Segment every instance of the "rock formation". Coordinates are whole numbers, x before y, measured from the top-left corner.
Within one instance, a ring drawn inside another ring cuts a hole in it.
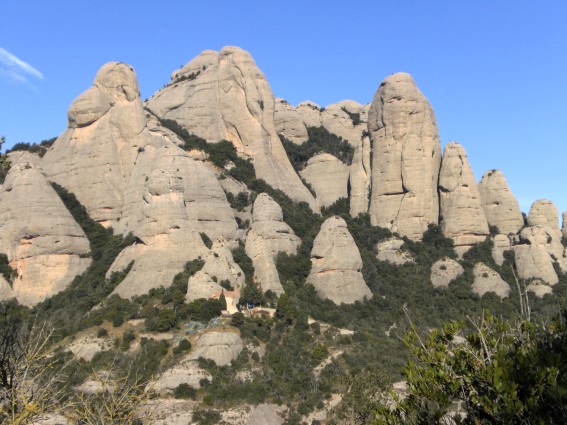
[[[216,142],[222,139],[230,140],[243,155],[253,158],[256,175],[275,188],[283,191],[293,200],[307,202],[313,210],[317,210],[315,200],[294,171],[277,134],[274,122],[274,97],[265,77],[255,64],[250,54],[236,47],[225,47],[220,52],[206,51],[172,74],[172,82],[148,99],[148,107],[161,118],[175,120],[190,133],[200,136],[211,142]]]
[[[523,229],[518,236],[517,244],[512,247],[515,254],[515,262],[519,277],[524,279],[537,278],[551,285],[558,283],[558,277],[553,266],[553,260],[549,253],[547,248],[548,234],[545,228],[541,226],[531,226]]]
[[[416,86],[410,75],[405,73],[397,73],[386,78],[381,84],[375,96],[368,114],[368,128],[372,145],[372,188],[369,211],[372,224],[389,229],[415,240],[419,240],[429,224],[438,222],[439,208],[437,187],[440,164],[440,145],[437,127],[432,108]]]
[[[207,250],[203,243],[199,233],[203,232],[212,240],[219,238],[230,240],[234,238],[237,228],[232,211],[220,186],[214,175],[207,166],[190,158],[184,151],[173,145],[169,145],[155,150],[151,145],[142,152],[136,172],[144,173],[144,178],[136,177],[137,181],[143,181],[142,188],[133,187],[126,193],[125,210],[125,218],[120,224],[127,231],[132,231],[137,238],[137,243],[123,251],[108,272],[124,269],[132,260],[134,265],[126,278],[114,291],[122,297],[129,297],[146,292],[151,288],[170,285],[174,275],[182,271],[186,262],[207,254]]]
[[[529,226],[540,226],[544,228],[547,235],[546,247],[553,260],[557,262],[563,271],[567,271],[567,258],[565,248],[561,242],[563,235],[559,227],[558,220],[558,209],[552,202],[548,200],[541,199],[534,202],[530,209],[527,220]]]
[[[301,119],[305,124],[306,127],[322,127],[321,112],[321,107],[315,103],[308,100],[304,101],[297,105],[296,110],[299,115]]]
[[[197,360],[201,357],[214,361],[217,366],[229,366],[231,361],[236,359],[238,355],[242,350],[243,346],[242,341],[239,335],[235,333],[225,332],[209,332],[200,336],[195,345],[195,348],[186,359],[191,360]]]
[[[563,237],[567,239],[567,211],[564,211],[562,214],[562,233]]]
[[[326,153],[321,153],[309,159],[304,170],[300,171],[300,175],[309,183],[316,193],[316,200],[320,207],[327,207],[331,205],[339,199],[348,197],[347,186],[349,175],[349,167],[334,156]]]
[[[377,253],[376,258],[381,261],[386,261],[395,264],[400,265],[408,263],[412,263],[415,261],[410,254],[406,251],[401,250],[401,248],[404,243],[403,239],[395,238],[390,238],[390,239],[380,242],[376,245],[376,251]]]
[[[283,220],[282,208],[267,194],[262,193],[257,196],[253,206],[253,213],[251,226],[247,234],[245,249],[247,254],[252,260],[254,268],[254,279],[259,284],[264,292],[270,290],[279,295],[284,292],[280,282],[278,272],[275,265],[275,259],[279,252],[295,255],[301,242],[290,227]]]
[[[359,144],[356,146],[350,170],[349,178],[350,194],[350,215],[356,218],[359,214],[368,212],[369,204],[370,187],[371,179],[371,144],[368,136],[364,136]]]
[[[445,148],[439,178],[439,188],[441,223],[443,233],[447,237],[453,239],[457,253],[461,255],[474,245],[485,240],[489,233],[488,226],[482,205],[478,188],[464,148],[456,142],[449,142]]]
[[[498,234],[493,237],[493,243],[494,245],[492,251],[492,255],[496,263],[501,266],[504,262],[504,252],[507,251],[512,250],[512,241],[510,237],[503,234]]]
[[[432,265],[430,278],[431,282],[434,287],[448,287],[449,283],[461,275],[464,271],[463,267],[456,261],[452,259],[448,258],[443,259],[439,260]]]
[[[306,142],[308,139],[308,135],[306,127],[297,110],[290,105],[286,100],[279,98],[275,98],[274,123],[277,133],[282,135],[287,139],[294,143],[299,144]]]
[[[89,241],[81,228],[75,221],[39,167],[21,159],[17,164],[13,165],[0,191],[0,252],[7,255],[10,266],[18,273],[13,284],[13,292],[1,284],[5,297],[15,296],[22,305],[32,306],[65,289],[75,276],[83,272],[91,262],[89,255],[90,249]]]
[[[524,220],[518,202],[512,193],[504,176],[499,170],[491,170],[484,173],[478,186],[484,211],[488,224],[492,226],[496,226],[502,235],[516,234],[524,224]]]
[[[329,132],[341,137],[350,144],[355,147],[359,145],[361,140],[363,131],[367,129],[367,118],[370,105],[362,105],[355,101],[351,100],[345,100],[329,105],[321,112],[321,125],[326,128]]]
[[[49,179],[58,183],[74,194],[93,219],[106,226],[111,226],[115,228],[121,217],[123,202],[126,190],[131,186],[130,178],[139,153],[153,140],[146,127],[146,120],[141,100],[139,96],[137,79],[133,69],[124,63],[111,62],[103,66],[96,75],[93,86],[78,97],[69,108],[68,115],[69,127],[56,141],[43,158],[42,165]]]
[[[243,271],[238,264],[234,261],[229,242],[222,239],[217,239],[213,244],[210,252],[205,258],[205,263],[201,271],[202,271],[212,277],[216,277],[218,281],[228,280],[233,288],[242,288],[245,280]]]
[[[477,263],[474,268],[473,272],[474,276],[474,282],[472,286],[473,292],[477,294],[481,297],[488,292],[492,292],[501,298],[509,297],[510,289],[508,284],[501,278],[499,274],[487,266],[483,263]]]
[[[362,265],[362,259],[353,238],[350,234],[344,219],[336,216],[327,219],[322,225],[320,231],[314,241],[313,248],[311,254],[312,269],[307,279],[307,283],[313,284],[319,296],[323,299],[327,298],[338,304],[351,304],[357,301],[361,301],[364,297],[371,298],[372,294],[365,282],[361,273]]]

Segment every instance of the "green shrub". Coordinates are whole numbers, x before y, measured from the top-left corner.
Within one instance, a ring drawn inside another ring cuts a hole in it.
[[[177,399],[190,399],[194,400],[196,399],[197,391],[186,383],[183,383],[179,385],[174,389],[174,397]]]
[[[202,232],[199,232],[200,236],[205,246],[209,249],[211,249],[213,244],[212,240],[210,239],[206,233]]]

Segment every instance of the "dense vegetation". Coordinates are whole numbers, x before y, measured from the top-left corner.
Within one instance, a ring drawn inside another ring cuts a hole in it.
[[[43,157],[47,151],[53,144],[57,138],[55,137],[50,139],[44,140],[38,143],[30,143],[20,142],[15,144],[8,152],[21,151],[25,151],[38,154],[41,157]]]
[[[280,139],[292,164],[296,171],[304,169],[308,160],[319,153],[329,153],[350,166],[354,155],[354,148],[340,137],[330,132],[323,127],[307,127],[309,140],[301,144],[296,144],[286,139],[284,136],[280,135]]]

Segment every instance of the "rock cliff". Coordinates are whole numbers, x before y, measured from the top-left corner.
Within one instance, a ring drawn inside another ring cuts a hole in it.
[[[172,74],[172,81],[148,100],[148,107],[161,118],[175,120],[190,132],[204,138],[211,143],[224,139],[231,141],[242,154],[252,158],[257,177],[263,179],[275,188],[282,190],[295,201],[306,201],[315,212],[318,208],[314,199],[293,169],[277,134],[274,119],[274,97],[266,78],[258,68],[249,53],[236,47],[225,47],[220,52],[206,51]]]
[[[305,168],[300,174],[316,193],[316,200],[320,207],[327,207],[331,205],[340,198],[347,198],[348,194],[347,190],[349,174],[349,167],[334,156],[326,153],[321,153],[309,159]]]
[[[369,209],[372,224],[392,230],[416,240],[420,239],[429,224],[438,222],[439,206],[437,187],[441,157],[439,136],[436,121],[431,106],[415,84],[411,76],[405,73],[397,73],[386,78],[381,84],[374,98],[368,114],[368,128],[372,145],[372,167],[370,204]]]
[[[454,240],[456,252],[461,255],[474,245],[485,240],[489,233],[487,221],[483,210],[479,191],[471,168],[468,162],[467,155],[463,147],[455,142],[450,142],[445,147],[439,178],[439,189],[441,224],[444,235]]]
[[[327,298],[338,304],[351,304],[357,301],[361,301],[364,297],[371,298],[372,294],[365,282],[361,273],[362,265],[362,260],[354,240],[348,230],[346,223],[342,218],[336,216],[327,219],[322,225],[319,233],[315,239],[311,255],[312,268],[307,282],[312,284],[321,298]]]
[[[245,249],[247,254],[253,261],[255,281],[260,284],[263,291],[270,290],[279,295],[285,291],[281,285],[275,263],[275,259],[279,252],[290,254],[296,254],[301,241],[294,233],[292,229],[283,221],[283,215],[281,207],[267,194],[262,193],[257,196],[253,206],[253,213],[251,226],[247,234]]]
[[[3,283],[0,283],[0,295],[4,299],[15,296],[22,305],[32,306],[65,289],[75,276],[83,272],[91,262],[89,241],[81,228],[75,221],[39,167],[25,160],[25,154],[10,170],[0,192],[0,252],[7,255],[10,266],[18,273],[12,285],[13,291]]]

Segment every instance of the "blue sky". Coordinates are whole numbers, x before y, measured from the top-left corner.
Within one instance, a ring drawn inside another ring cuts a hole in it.
[[[275,95],[296,104],[309,98],[322,106],[347,98],[369,103],[384,76],[400,71],[410,72],[435,110],[443,145],[452,139],[464,144],[477,179],[488,169],[497,168],[503,171],[524,212],[528,212],[531,202],[541,197],[554,201],[561,211],[567,210],[566,172],[567,154],[567,4],[564,0],[390,1],[252,1],[248,0],[190,1],[46,1],[7,0],[0,3],[0,134],[6,136],[8,147],[17,141],[36,142],[59,135],[66,127],[66,111],[73,99],[90,86],[100,65],[111,60],[125,61],[136,68],[143,98],[147,98],[169,80],[170,73],[207,48],[217,50],[226,45],[236,45],[248,50],[266,75]]]

